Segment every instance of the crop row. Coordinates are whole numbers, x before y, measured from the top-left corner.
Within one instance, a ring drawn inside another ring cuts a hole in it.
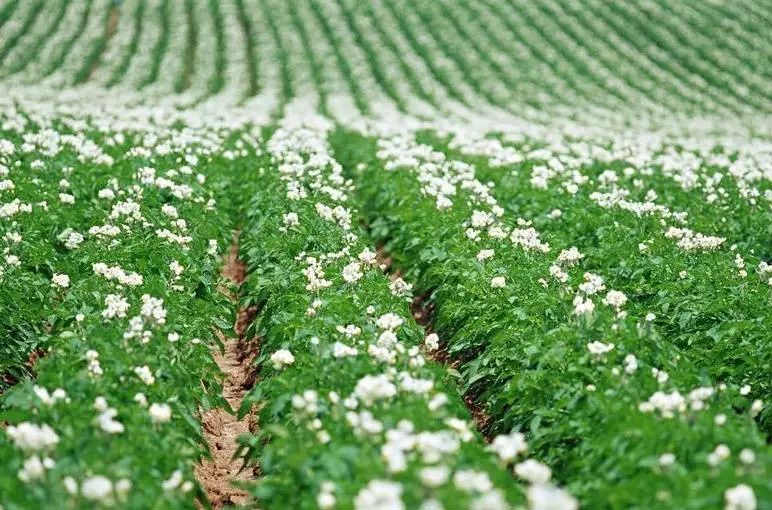
[[[254,494],[265,508],[355,508],[359,509],[444,508],[507,508],[527,497],[538,509],[547,501],[565,508],[575,508],[574,499],[549,484],[550,469],[535,460],[526,461],[528,448],[519,433],[496,436],[489,448],[484,445],[458,395],[455,375],[430,359],[437,348],[435,335],[427,336],[410,315],[411,286],[400,278],[388,279],[375,252],[360,229],[355,190],[329,151],[325,123],[302,125],[289,116],[267,142],[267,156],[254,176],[261,184],[251,202],[241,240],[242,256],[248,264],[249,275],[244,288],[244,304],[261,306],[253,332],[261,337],[260,373],[257,385],[245,398],[242,415],[254,405],[259,407],[260,432],[243,443],[246,458],[259,463],[262,475]],[[515,463],[530,487],[525,489],[511,480],[504,465]]]
[[[229,302],[215,289],[219,279],[219,253],[228,248],[233,206],[225,192],[238,163],[222,155],[231,142],[214,134],[145,138],[130,134],[103,135],[93,130],[70,135],[26,125],[19,131],[2,133],[2,220],[0,230],[5,252],[0,266],[3,350],[15,350],[7,359],[26,360],[32,347],[46,354],[33,365],[34,379],[24,379],[3,394],[0,441],[0,505],[7,509],[42,508],[54,503],[61,508],[116,505],[122,508],[177,508],[191,503],[197,491],[192,466],[206,451],[197,417],[200,408],[226,405],[221,396],[218,371],[209,351],[219,347],[213,328],[229,329],[232,312]]]
[[[669,274],[686,268],[698,282],[720,269],[724,271],[713,295],[735,290],[757,305],[769,296],[767,282],[738,283],[727,254],[691,254],[673,249],[678,239],[665,239],[659,222],[593,207],[581,213],[556,199],[578,218],[562,227],[558,214],[539,223],[515,218],[496,201],[500,189],[479,181],[474,167],[445,155],[404,135],[373,140],[339,132],[333,144],[366,201],[372,235],[380,239],[435,309],[434,326],[452,356],[459,360],[464,390],[484,406],[492,433],[524,432],[534,454],[552,467],[558,480],[588,508],[647,508],[662,505],[683,508],[718,506],[735,486],[752,486],[761,500],[769,499],[769,449],[755,419],[765,404],[748,396],[751,391],[767,392],[763,372],[768,353],[769,321],[745,317],[734,322],[743,334],[718,327],[710,330],[719,346],[724,335],[748,335],[729,353],[746,364],[721,363],[729,347],[714,351],[702,341],[689,346],[690,334],[701,340],[702,314],[748,314],[738,301],[706,303],[699,298],[709,284],[677,285]],[[576,226],[589,229],[583,240],[600,238],[589,247],[562,245]],[[653,309],[657,297],[673,292],[672,309]],[[658,236],[649,248],[653,255],[638,253],[637,239]],[[542,204],[540,214],[553,209]],[[555,199],[545,192],[544,200]]]
[[[731,172],[749,165],[744,154],[731,163],[726,156],[714,152],[711,158],[688,152],[655,154],[647,166],[632,166],[620,155],[618,161],[600,161],[589,158],[561,157],[545,147],[533,152],[522,152],[524,160],[505,171],[492,167],[482,158],[465,158],[475,164],[479,179],[496,184],[494,195],[513,216],[529,218],[549,243],[563,247],[577,246],[586,257],[576,267],[603,274],[608,286],[622,291],[631,297],[629,313],[641,317],[654,312],[658,317],[653,323],[716,379],[741,385],[753,381],[753,396],[769,402],[772,390],[765,375],[772,360],[769,331],[772,318],[768,310],[770,291],[768,263],[771,234],[766,226],[771,218],[769,184],[759,176]],[[762,417],[765,430],[769,430],[769,416]]]
[[[446,0],[410,8],[401,0],[370,4],[342,1],[305,0],[288,4],[271,0],[185,0],[129,0],[118,4],[101,0],[75,2],[56,1],[41,9],[41,2],[9,2],[0,13],[0,73],[12,84],[34,83],[45,87],[72,85],[89,91],[88,83],[118,88],[134,100],[196,106],[199,102],[234,105],[257,94],[289,101],[294,97],[319,96],[321,110],[342,121],[356,114],[400,114],[471,121],[481,112],[500,118],[524,117],[542,122],[549,121],[552,114],[615,122],[625,117],[613,112],[635,103],[635,112],[664,119],[671,112],[709,112],[745,116],[768,109],[772,94],[767,85],[769,74],[754,48],[763,47],[765,17],[760,13],[747,14],[753,5],[697,6],[682,2],[671,5],[660,2],[611,6],[593,1],[579,9],[569,1],[555,0],[538,5],[487,0],[475,4]]]

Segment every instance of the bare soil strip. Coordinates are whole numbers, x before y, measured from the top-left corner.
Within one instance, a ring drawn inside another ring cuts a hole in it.
[[[251,469],[242,469],[243,465],[242,461],[234,457],[238,447],[238,437],[256,431],[256,417],[253,412],[241,420],[226,410],[217,408],[209,410],[202,414],[201,419],[205,437],[211,454],[211,459],[202,459],[195,469],[197,479],[205,491],[208,501],[215,510],[228,506],[244,504],[251,498],[246,491],[233,486],[233,482],[254,480],[256,473]],[[226,337],[224,332],[217,332],[225,347],[224,354],[217,350],[213,351],[213,357],[223,374],[223,394],[234,413],[241,407],[245,393],[254,385],[256,372],[252,362],[259,349],[258,339],[246,339],[246,330],[256,314],[255,309],[239,310],[234,330],[235,338]],[[245,280],[245,264],[238,259],[238,246],[235,241],[224,263],[222,275],[238,285]],[[235,300],[237,296],[230,296]]]
[[[100,55],[96,58],[90,67],[87,74],[86,79],[90,80],[101,62],[102,53],[105,51],[110,41],[117,31],[120,14],[120,9],[117,4],[113,3],[108,13],[104,34],[104,42],[99,51]]]

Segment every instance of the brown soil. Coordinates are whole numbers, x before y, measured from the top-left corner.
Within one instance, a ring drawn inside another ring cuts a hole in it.
[[[239,436],[255,432],[257,428],[257,418],[254,410],[240,421],[235,414],[241,406],[246,392],[255,384],[256,372],[252,362],[259,350],[258,338],[246,338],[246,331],[256,314],[256,309],[250,308],[239,311],[234,329],[235,338],[226,337],[224,332],[217,331],[218,336],[225,346],[224,353],[217,349],[213,350],[213,357],[223,374],[223,395],[233,412],[218,408],[206,411],[200,417],[211,455],[211,459],[202,459],[195,469],[197,479],[203,488],[210,505],[216,510],[227,506],[244,504],[251,499],[247,492],[234,486],[232,482],[246,482],[254,479],[257,474],[254,469],[246,469],[241,459],[235,458]],[[238,247],[235,241],[220,273],[237,285],[244,281],[246,272],[244,263],[237,258]],[[219,289],[235,300],[235,296],[223,289]]]
[[[120,12],[118,5],[114,3],[110,8],[108,14],[104,33],[105,43],[105,47],[102,48],[102,52],[105,50],[107,45],[117,31]],[[101,54],[99,58],[96,59],[89,69],[87,77],[89,79],[91,78],[101,62]]]
[[[47,352],[39,348],[35,348],[28,354],[28,358],[25,362],[24,365],[31,377],[35,378],[36,374],[34,368],[37,361],[45,356]],[[0,379],[9,386],[15,385],[20,382],[17,378],[7,373],[0,374]],[[3,392],[0,389],[0,394]],[[48,329],[49,333],[50,329]]]
[[[116,5],[113,5],[109,13],[108,18],[106,29],[106,38],[111,39],[115,34],[117,30],[118,23],[120,10]]]

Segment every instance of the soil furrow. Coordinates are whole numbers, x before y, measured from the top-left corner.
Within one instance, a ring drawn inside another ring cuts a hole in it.
[[[210,504],[215,510],[227,506],[244,504],[250,499],[249,494],[244,490],[234,486],[234,482],[246,482],[255,478],[256,473],[254,469],[244,467],[242,460],[234,456],[238,450],[238,437],[255,432],[257,427],[256,414],[250,413],[239,421],[236,413],[241,406],[246,392],[254,385],[256,373],[252,362],[259,349],[257,338],[246,338],[246,332],[256,313],[254,308],[239,310],[234,328],[235,337],[228,337],[225,332],[216,332],[224,345],[224,352],[218,349],[213,352],[213,358],[223,374],[223,396],[233,412],[220,408],[210,409],[202,414],[201,421],[211,458],[203,459],[196,467],[196,477],[203,488]],[[238,259],[238,245],[235,240],[224,263],[222,275],[237,285],[245,280],[245,264]],[[230,296],[236,302],[237,296]],[[220,289],[226,294],[227,289]]]

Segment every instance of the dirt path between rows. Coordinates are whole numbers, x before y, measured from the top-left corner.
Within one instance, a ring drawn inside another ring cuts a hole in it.
[[[212,459],[202,459],[195,469],[196,477],[203,488],[210,504],[216,510],[228,506],[246,504],[251,498],[246,491],[233,486],[233,482],[246,482],[254,479],[257,474],[254,469],[244,468],[242,460],[233,458],[238,448],[238,436],[255,432],[257,427],[256,415],[251,413],[241,420],[226,410],[217,408],[206,411],[200,418]],[[225,337],[226,332],[217,332],[225,347],[224,354],[217,349],[213,351],[213,358],[224,375],[223,386],[223,396],[235,413],[240,407],[247,391],[254,385],[256,373],[252,362],[259,349],[258,339],[246,339],[246,331],[255,316],[255,309],[239,310],[234,330],[235,338]],[[238,246],[235,240],[223,266],[221,274],[237,285],[245,280],[246,271],[244,263],[238,259]],[[229,294],[226,288],[220,291]],[[230,295],[234,301],[238,298]]]

